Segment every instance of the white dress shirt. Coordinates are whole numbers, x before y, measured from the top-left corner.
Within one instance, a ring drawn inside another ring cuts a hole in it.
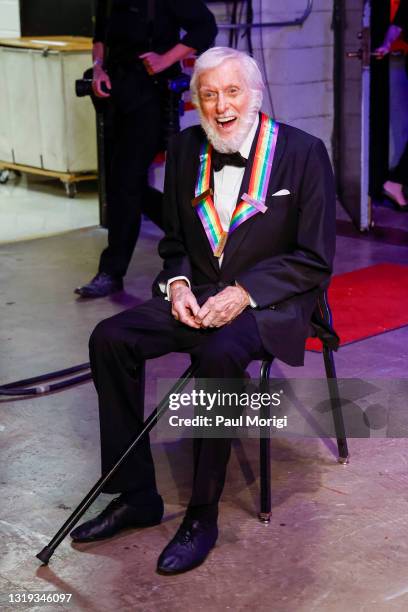
[[[246,167],[225,166],[219,171],[214,173],[214,205],[217,212],[224,231],[228,232],[232,215],[235,209],[239,195],[241,185]],[[253,140],[259,123],[259,118],[257,114],[256,119],[244,141],[239,149],[239,153],[248,160]],[[167,299],[170,299],[170,284],[176,280],[185,280],[190,287],[189,279],[183,276],[170,278],[166,286],[160,287],[167,295]],[[224,255],[222,254],[219,260],[219,265],[221,266]],[[256,308],[256,305],[250,297],[251,306]]]
[[[214,204],[224,231],[228,231],[230,224],[231,218],[236,206],[239,193],[245,170],[245,167],[225,166],[219,171],[214,173]],[[258,115],[255,121],[238,152],[246,159],[248,159],[255,134],[258,126],[259,120]],[[219,265],[222,265],[223,254],[219,259]]]

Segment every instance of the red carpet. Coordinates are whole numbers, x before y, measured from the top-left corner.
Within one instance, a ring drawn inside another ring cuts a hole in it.
[[[408,325],[408,266],[393,264],[379,264],[348,273],[334,276],[328,294],[333,316],[333,325],[340,338],[340,344],[344,345]],[[321,342],[316,339],[308,339],[306,349],[316,351],[321,351]]]

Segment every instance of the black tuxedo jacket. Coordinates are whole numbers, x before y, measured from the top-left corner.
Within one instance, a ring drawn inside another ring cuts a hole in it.
[[[293,127],[281,123],[266,200],[267,212],[257,214],[239,226],[228,238],[221,267],[214,256],[199,217],[192,205],[199,164],[199,153],[205,134],[199,125],[188,128],[173,138],[168,149],[164,195],[164,220],[166,233],[159,245],[159,253],[164,260],[164,266],[153,286],[154,293],[159,294],[159,283],[165,283],[174,276],[187,276],[200,304],[226,286],[237,282],[245,288],[257,304],[254,313],[262,341],[267,352],[291,365],[303,365],[305,342],[318,295],[328,286],[335,249],[335,193],[332,169],[325,147],[321,140]],[[258,127],[240,190],[240,196],[247,191],[259,127]],[[290,191],[288,195],[272,195],[282,189]]]

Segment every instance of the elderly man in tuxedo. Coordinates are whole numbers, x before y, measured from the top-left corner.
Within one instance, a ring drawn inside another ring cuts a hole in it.
[[[155,298],[101,322],[91,336],[90,351],[93,376],[99,399],[103,471],[109,469],[139,431],[143,421],[143,368],[145,360],[175,351],[198,354],[199,378],[241,379],[250,361],[272,355],[294,366],[302,365],[308,327],[319,293],[328,286],[335,246],[335,195],[331,165],[322,140],[277,121],[260,112],[264,85],[257,63],[246,54],[233,49],[218,47],[208,50],[197,60],[191,83],[192,96],[199,112],[201,125],[188,128],[174,138],[168,150],[165,185],[165,235],[158,248],[165,263],[153,286]],[[218,508],[230,452],[230,439],[194,439],[193,486],[184,521],[158,559],[158,572],[170,574],[189,570],[202,562],[216,542]],[[75,541],[89,541],[111,536],[126,527],[143,527],[161,522],[164,504],[157,490],[149,440],[145,441],[111,480],[105,492],[120,494],[100,515],[77,528],[71,534]]]

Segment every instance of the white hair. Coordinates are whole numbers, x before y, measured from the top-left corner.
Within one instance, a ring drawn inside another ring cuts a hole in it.
[[[252,93],[257,93],[256,98],[259,105],[258,111],[261,108],[263,96],[263,92],[265,87],[261,72],[256,61],[246,53],[229,47],[213,47],[205,52],[196,60],[190,84],[191,97],[194,104],[199,108],[198,86],[199,76],[203,71],[217,67],[222,63],[228,60],[235,60],[239,63],[243,77]]]
[[[192,100],[198,110],[201,124],[206,134],[208,139],[215,149],[222,153],[231,153],[239,150],[251,128],[262,105],[263,93],[265,87],[260,70],[255,60],[245,53],[232,48],[224,47],[213,47],[201,55],[196,61],[190,85]],[[225,137],[218,134],[216,130],[206,118],[203,112],[199,101],[198,86],[200,74],[205,71],[215,68],[224,62],[234,60],[238,62],[242,77],[248,87],[250,94],[250,100],[249,107],[245,115],[241,119],[240,129],[231,136]]]

